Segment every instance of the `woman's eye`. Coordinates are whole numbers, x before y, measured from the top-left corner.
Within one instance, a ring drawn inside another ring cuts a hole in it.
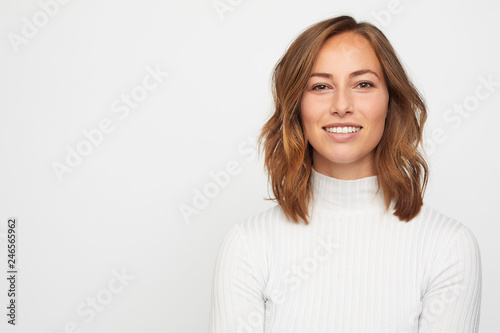
[[[324,90],[328,87],[327,86],[323,84],[319,84],[312,87],[314,88],[311,89],[316,90]]]
[[[361,82],[356,86],[362,88],[367,88],[375,86],[370,82]]]

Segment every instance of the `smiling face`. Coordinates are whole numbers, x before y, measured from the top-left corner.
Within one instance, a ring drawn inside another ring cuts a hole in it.
[[[311,76],[301,99],[301,117],[306,138],[313,148],[313,161],[314,169],[323,174],[340,179],[356,179],[375,175],[374,161],[375,149],[382,136],[388,108],[389,95],[382,69],[374,50],[365,38],[353,32],[344,32],[329,38],[321,48],[314,63]]]

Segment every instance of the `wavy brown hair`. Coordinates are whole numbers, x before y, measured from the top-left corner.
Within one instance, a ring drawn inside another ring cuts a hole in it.
[[[313,148],[305,137],[300,112],[301,99],[312,70],[313,64],[320,49],[328,38],[343,32],[354,32],[368,40],[375,52],[382,67],[389,94],[389,102],[386,122],[381,140],[375,149],[375,165],[378,182],[378,191],[382,187],[387,211],[393,198],[395,202],[393,214],[403,221],[408,222],[419,213],[423,202],[423,195],[428,181],[428,166],[418,147],[422,144],[423,127],[427,117],[426,107],[423,99],[409,78],[389,41],[378,28],[367,22],[356,22],[351,16],[340,16],[316,23],[300,34],[292,43],[274,68],[272,79],[272,89],[274,104],[274,112],[262,129],[258,139],[259,151],[265,150],[265,165],[275,198],[267,198],[277,201],[288,219],[296,223],[301,219],[308,225],[310,214],[308,207],[313,195],[310,179],[311,173]]]

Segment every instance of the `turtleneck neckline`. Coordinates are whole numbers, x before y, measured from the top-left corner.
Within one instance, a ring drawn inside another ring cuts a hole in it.
[[[376,175],[353,180],[342,180],[319,173],[312,166],[311,175],[311,182],[313,189],[315,206],[333,213],[337,212],[342,213],[353,212],[351,213],[379,210],[385,210],[385,206],[382,187],[377,194],[378,179]]]

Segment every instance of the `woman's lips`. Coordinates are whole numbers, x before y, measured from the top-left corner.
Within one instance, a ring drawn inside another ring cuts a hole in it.
[[[356,138],[362,130],[362,126],[335,126],[333,127],[323,127],[323,129],[328,136],[333,140],[337,142],[347,142],[352,140]]]

